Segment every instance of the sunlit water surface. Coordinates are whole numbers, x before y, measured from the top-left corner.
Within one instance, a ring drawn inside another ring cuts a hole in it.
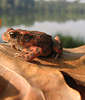
[[[14,26],[10,26],[16,29],[18,28],[22,29],[31,30],[35,30],[45,32],[53,36],[60,33],[61,34],[66,35],[70,35],[74,37],[78,37],[79,39],[79,37],[85,40],[85,20],[74,21],[70,20],[68,21],[59,23],[57,22],[49,22],[51,21],[47,22],[49,21],[41,22],[34,22],[34,24],[30,26],[20,25]],[[2,34],[6,31],[8,27],[3,26],[3,27],[0,28],[0,40],[2,40],[1,37]]]
[[[58,2],[60,3],[56,2],[53,3],[49,2],[51,3],[47,2],[49,3],[44,2],[46,3],[37,3],[39,4],[35,3],[36,6],[35,6],[32,11],[31,9],[29,10],[28,8],[28,11],[22,10],[24,11],[20,14],[17,13],[17,10],[19,10],[18,8],[15,12],[15,13],[10,14],[6,13],[2,15],[1,14],[2,22],[2,26],[0,28],[0,41],[2,41],[1,36],[7,29],[7,28],[12,27],[16,29],[17,28],[19,28],[29,30],[34,30],[39,31],[46,32],[46,33],[51,35],[54,36],[57,34],[70,35],[75,38],[79,38],[85,41],[85,2],[84,4],[80,3],[81,4],[77,3],[69,3],[63,2],[65,3]],[[34,8],[35,9],[37,10],[35,12]]]

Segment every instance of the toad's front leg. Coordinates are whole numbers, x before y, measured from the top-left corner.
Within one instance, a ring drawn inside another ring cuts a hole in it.
[[[33,46],[29,48],[24,48],[21,53],[18,54],[19,57],[23,57],[26,61],[31,61],[35,58],[41,55],[42,53],[42,48],[34,46]]]

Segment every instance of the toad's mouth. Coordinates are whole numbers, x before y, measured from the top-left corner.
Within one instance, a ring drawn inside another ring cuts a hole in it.
[[[4,43],[8,43],[9,42],[3,41]]]

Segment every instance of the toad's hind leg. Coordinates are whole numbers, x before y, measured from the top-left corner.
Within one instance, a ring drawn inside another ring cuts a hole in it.
[[[42,53],[42,48],[33,46],[32,47],[23,49],[22,51],[18,56],[24,57],[23,58],[27,61],[31,61],[35,58],[41,55]]]

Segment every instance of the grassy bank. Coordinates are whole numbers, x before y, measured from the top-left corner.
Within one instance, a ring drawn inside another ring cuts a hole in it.
[[[85,41],[78,37],[75,38],[69,35],[56,34],[60,37],[60,39],[62,42],[63,47],[66,48],[72,48],[80,46],[85,44]]]

